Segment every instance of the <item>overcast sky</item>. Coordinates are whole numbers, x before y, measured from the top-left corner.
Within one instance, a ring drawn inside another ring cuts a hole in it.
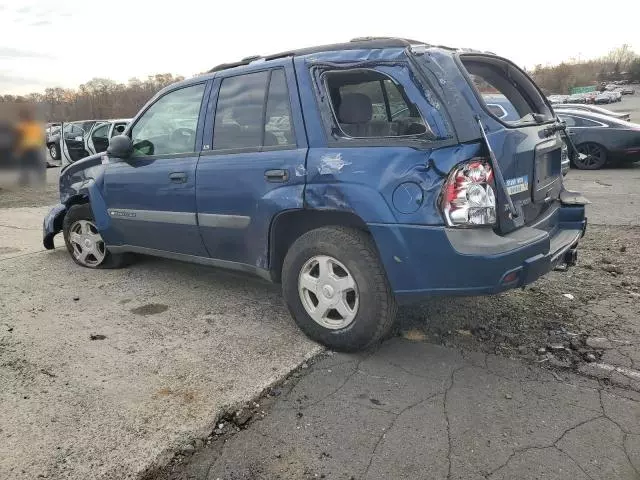
[[[614,2],[593,2],[570,0],[525,0],[496,1],[492,0],[392,1],[325,0],[321,2],[308,2],[304,0],[131,0],[111,2],[88,0],[0,0],[0,93],[23,94],[53,86],[76,87],[94,77],[105,77],[124,82],[132,77],[167,72],[190,76],[224,62],[233,61],[249,55],[274,53],[292,48],[345,41],[358,36],[401,36],[431,43],[488,50],[511,59],[521,66],[530,68],[537,64],[554,64],[571,57],[590,58],[602,55],[612,48],[628,43],[640,54],[640,0],[625,0]]]

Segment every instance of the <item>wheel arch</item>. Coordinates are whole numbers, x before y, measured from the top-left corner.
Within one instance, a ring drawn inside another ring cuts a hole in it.
[[[270,276],[274,282],[279,283],[281,279],[283,262],[287,252],[296,239],[307,232],[321,227],[334,226],[348,227],[364,231],[370,234],[368,227],[362,218],[351,212],[335,210],[320,210],[297,209],[280,212],[271,222],[269,237],[269,264]]]

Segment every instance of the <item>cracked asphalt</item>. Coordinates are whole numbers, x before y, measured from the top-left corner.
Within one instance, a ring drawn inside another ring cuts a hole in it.
[[[461,351],[424,342],[396,338],[387,342],[376,352],[363,355],[334,354],[325,356],[307,369],[305,374],[282,386],[269,412],[238,433],[215,440],[188,460],[186,466],[179,465],[155,478],[186,479],[376,479],[380,478],[407,479],[640,479],[640,394],[604,384],[572,373],[555,373],[517,360],[476,352]]]

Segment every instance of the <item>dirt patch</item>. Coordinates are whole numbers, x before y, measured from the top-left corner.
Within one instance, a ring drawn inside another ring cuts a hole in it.
[[[619,227],[591,226],[581,242],[578,265],[563,272],[552,272],[524,290],[514,290],[497,296],[460,298],[436,298],[418,307],[405,308],[400,311],[399,333],[405,337],[419,339],[421,331],[429,342],[522,358],[557,367],[576,368],[582,363],[598,361],[607,350],[592,338],[605,338],[625,357],[624,346],[640,344],[640,227]],[[631,357],[628,366],[636,368]]]
[[[58,183],[52,179],[48,179],[48,183],[43,187],[37,187],[29,186],[21,187],[17,185],[4,185],[0,186],[0,208],[31,207],[37,207],[55,204],[59,202]],[[51,169],[56,172],[49,174],[53,175],[59,171],[59,169]]]
[[[167,305],[161,304],[151,303],[153,304],[147,304],[137,307],[131,309],[130,312],[137,315],[147,316],[161,313],[167,311],[169,307]]]

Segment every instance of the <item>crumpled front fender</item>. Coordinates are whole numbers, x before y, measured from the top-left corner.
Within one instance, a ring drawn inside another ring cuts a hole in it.
[[[63,204],[58,204],[50,210],[43,220],[43,244],[46,249],[54,249],[54,236],[62,230],[63,220],[67,210],[67,207]]]

